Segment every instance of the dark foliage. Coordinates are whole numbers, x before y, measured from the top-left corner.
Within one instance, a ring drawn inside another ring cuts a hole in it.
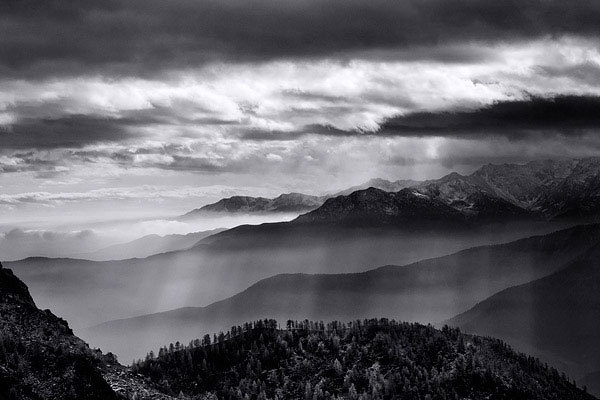
[[[220,399],[386,399],[395,398],[427,400],[444,399],[593,399],[563,376],[536,359],[515,352],[502,341],[462,334],[459,330],[446,327],[439,331],[430,326],[375,319],[348,323],[297,322],[288,320],[286,329],[281,329],[274,320],[257,321],[232,328],[229,332],[194,340],[187,347],[177,343],[160,349],[158,355],[151,352],[146,358],[135,363],[132,368],[155,382],[167,393],[194,395],[213,393]]]

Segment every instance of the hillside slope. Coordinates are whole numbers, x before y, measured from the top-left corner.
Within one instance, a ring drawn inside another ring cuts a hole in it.
[[[578,381],[581,387],[585,387],[589,393],[593,393],[596,397],[600,396],[600,371],[596,371],[586,375]]]
[[[451,319],[447,322],[470,332],[502,338],[525,350],[541,355],[563,367],[578,377],[584,374],[600,370],[600,246],[596,246],[561,270],[554,274],[526,284],[506,289],[483,301],[467,311]]]
[[[289,321],[285,329],[277,329],[277,321],[266,320],[234,327],[225,334],[215,335],[213,343],[208,335],[186,347],[179,345],[161,348],[157,357],[151,356],[134,365],[134,369],[155,382],[162,382],[162,390],[190,395],[213,393],[219,398],[273,398],[322,400],[335,398],[356,399],[444,399],[560,399],[581,400],[594,398],[563,377],[555,370],[530,357],[514,352],[499,340],[466,335],[455,329],[437,330],[429,326],[384,320],[355,321],[348,324]]]
[[[91,350],[87,344],[73,334],[66,321],[57,317],[48,310],[39,310],[30,295],[26,285],[15,276],[11,270],[3,268],[0,263],[0,398],[25,400],[70,399],[108,400],[130,398],[161,399],[165,400],[171,398],[149,386],[116,361],[112,355],[105,356],[98,350]]]

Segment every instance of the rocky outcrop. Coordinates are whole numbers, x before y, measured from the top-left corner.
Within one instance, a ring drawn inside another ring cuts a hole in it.
[[[116,399],[170,399],[119,363],[111,354],[103,355],[101,351],[90,349],[86,343],[74,335],[67,322],[56,316],[49,310],[41,310],[37,308],[25,284],[16,277],[10,269],[2,268],[0,263],[0,399],[54,399],[58,400],[69,399],[107,400]]]

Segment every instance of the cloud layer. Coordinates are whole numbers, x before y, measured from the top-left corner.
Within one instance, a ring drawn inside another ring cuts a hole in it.
[[[376,176],[394,179],[436,177],[454,168],[464,172],[487,162],[524,161],[535,158],[598,155],[600,146],[596,133],[600,126],[600,4],[594,0],[563,2],[555,0],[403,0],[226,0],[10,0],[0,3],[0,207],[11,213],[23,207],[41,207],[40,216],[58,204],[109,202],[120,204],[148,201],[181,202],[181,197],[166,197],[138,187],[164,187],[159,193],[219,185],[253,187],[253,195],[295,190],[319,193],[356,184]]]
[[[470,60],[485,58],[486,52],[479,48],[470,48],[469,43],[517,41],[564,35],[595,36],[599,33],[600,7],[595,0],[579,0],[575,4],[557,0],[505,1],[417,0],[297,0],[293,1],[261,0],[244,1],[192,0],[163,1],[159,0],[85,0],[11,1],[0,4],[0,59],[3,73],[18,76],[84,73],[91,71],[130,74],[149,73],[192,66],[211,61],[261,61],[282,58],[308,58],[341,55],[353,56],[360,54],[371,57],[381,51],[398,51],[402,59]],[[459,47],[454,52],[446,51],[447,45]]]
[[[549,98],[535,97],[514,101],[500,101],[476,110],[435,112],[419,112],[388,119],[381,126],[377,133],[383,135],[464,137],[505,136],[515,139],[526,139],[533,135],[550,135],[581,136],[600,128],[600,96],[567,96],[563,95]]]

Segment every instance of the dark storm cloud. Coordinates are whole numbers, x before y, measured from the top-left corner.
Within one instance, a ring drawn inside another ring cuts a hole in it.
[[[472,42],[509,41],[567,34],[595,36],[600,32],[600,3],[595,0],[568,2],[556,0],[407,0],[403,1],[387,0],[247,0],[5,0],[0,3],[0,71],[5,75],[25,76],[87,73],[91,72],[135,74],[172,68],[191,67],[210,60],[253,61],[285,57],[305,57],[338,56],[364,52],[378,58],[377,51],[397,50],[402,58],[437,59],[459,61],[464,58],[471,61],[478,57],[478,49],[468,49]],[[463,49],[447,54],[449,45],[458,45]]]
[[[391,118],[383,122],[377,131],[344,130],[331,126],[317,124],[304,126],[292,131],[266,130],[242,126],[239,122],[213,118],[185,118],[166,108],[157,107],[147,110],[137,110],[128,112],[122,117],[115,118],[90,115],[73,115],[54,118],[24,118],[13,124],[0,129],[0,149],[29,149],[76,148],[100,142],[121,142],[141,135],[139,128],[153,125],[170,124],[193,126],[197,124],[202,125],[227,126],[241,139],[259,141],[288,141],[312,134],[335,137],[376,135],[381,136],[425,137],[436,136],[481,139],[488,137],[528,138],[536,134],[578,136],[600,128],[600,97],[590,96],[569,96],[565,95],[548,98],[537,97],[516,101],[499,101],[478,109],[434,112],[417,112]],[[189,163],[194,169],[201,160],[181,160],[179,164],[183,170]],[[167,146],[158,154],[172,154],[174,149]],[[126,155],[143,154],[143,149]],[[205,164],[208,170],[215,165]],[[294,110],[298,114],[303,110]]]
[[[557,134],[568,136],[578,136],[600,127],[600,97],[592,96],[570,96],[566,95],[549,98],[533,97],[527,100],[513,101],[499,101],[480,109],[464,111],[444,112],[418,112],[390,119],[383,123],[376,134],[380,135],[465,137],[480,138],[491,136],[503,136],[515,139],[524,138],[536,133]]]
[[[62,117],[41,119],[31,118],[22,119],[15,123],[4,127],[0,126],[0,149],[25,149],[34,148],[43,149],[63,147],[78,147],[88,144],[105,141],[119,141],[131,136],[126,128],[134,122],[123,119],[82,115],[71,115]]]
[[[81,114],[69,115],[64,114],[64,105],[49,102],[43,103],[22,103],[8,107],[6,111],[13,112],[19,116],[16,122],[4,126],[0,125],[0,149],[22,149],[35,148],[42,149],[80,147],[90,144],[101,142],[118,142],[138,137],[142,134],[138,128],[156,125],[201,125],[228,126],[237,124],[237,121],[226,120],[208,116],[208,110],[206,113],[207,117],[187,117],[178,103],[176,108],[155,105],[147,109],[123,111],[119,117]],[[197,107],[192,111],[199,111]],[[50,118],[49,115],[58,115]]]
[[[600,97],[588,96],[563,95],[549,98],[537,97],[516,101],[497,101],[488,106],[471,110],[411,113],[386,120],[377,131],[344,130],[331,126],[311,125],[294,132],[265,132],[257,130],[250,130],[244,134],[246,138],[257,140],[271,140],[279,137],[284,140],[309,134],[332,136],[365,136],[369,135],[411,137],[448,137],[482,139],[489,137],[507,137],[511,139],[527,139],[537,134],[571,136],[578,137],[600,128]]]

